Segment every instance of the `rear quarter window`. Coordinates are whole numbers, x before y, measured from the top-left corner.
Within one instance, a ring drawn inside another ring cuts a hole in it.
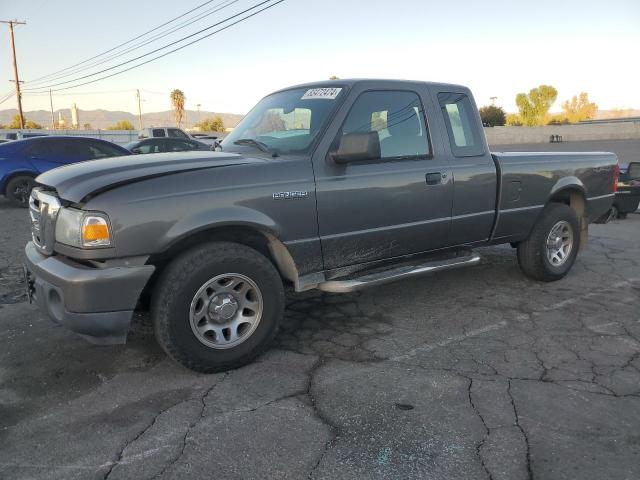
[[[451,150],[454,156],[459,157],[479,156],[484,154],[484,145],[475,112],[470,99],[466,94],[450,92],[439,92],[438,99],[449,138]]]

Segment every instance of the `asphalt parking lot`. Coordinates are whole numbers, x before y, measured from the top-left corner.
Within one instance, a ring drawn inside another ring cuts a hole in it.
[[[591,225],[590,242],[567,279],[546,285],[528,280],[518,270],[514,250],[508,247],[482,248],[483,261],[479,266],[401,282],[355,294],[329,295],[314,292],[289,295],[286,319],[277,346],[252,365],[220,375],[194,374],[169,361],[156,345],[146,317],[136,318],[127,346],[95,347],[53,324],[26,302],[20,278],[22,249],[28,237],[27,212],[0,202],[0,478],[118,479],[185,478],[245,479],[431,478],[438,479],[640,479],[640,214],[605,225]]]

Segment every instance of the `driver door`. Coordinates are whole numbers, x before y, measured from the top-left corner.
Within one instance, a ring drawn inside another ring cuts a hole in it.
[[[333,142],[321,157],[314,157],[319,232],[322,246],[325,270],[431,250],[446,246],[450,229],[453,187],[448,159],[433,154],[423,105],[429,101],[428,96],[407,90],[370,90],[351,94],[356,99],[341,108],[342,120]],[[377,132],[380,143],[381,158],[342,164],[332,161],[331,153],[335,151],[342,135],[355,132]]]

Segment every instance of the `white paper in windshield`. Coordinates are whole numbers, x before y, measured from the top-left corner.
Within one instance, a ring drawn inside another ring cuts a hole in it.
[[[343,88],[315,88],[307,90],[301,98],[302,100],[315,99],[330,99],[332,100],[336,98],[342,89]]]

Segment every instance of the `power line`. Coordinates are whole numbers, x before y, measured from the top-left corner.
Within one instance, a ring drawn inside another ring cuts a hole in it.
[[[2,99],[0,100],[0,104],[5,103],[3,102],[7,101],[12,98],[15,94],[16,93],[12,92],[11,93]]]
[[[150,59],[117,72],[96,79],[70,86],[54,89],[53,91],[60,91],[75,88],[100,81],[126,72],[157,60],[199,42],[263,12],[285,1],[286,0],[279,0],[259,10],[237,20],[221,28],[181,46]],[[228,21],[269,2],[270,0],[265,0],[243,11],[200,31],[164,46],[135,58],[104,70],[72,80],[46,86],[34,88],[33,90],[41,91],[55,86],[70,83],[100,74],[126,64],[147,56],[181,42],[196,35]]]
[[[134,89],[127,89],[125,90],[118,90],[102,91],[80,92],[66,93],[62,93],[56,94],[59,96],[65,96],[88,95],[96,95],[113,94],[130,93],[134,91]],[[44,92],[29,92],[23,93],[23,95],[32,96],[49,95],[48,91]]]
[[[209,0],[176,17],[133,38],[111,48],[94,56],[70,66],[32,80],[29,82],[34,82],[41,79],[50,77],[57,74],[88,62],[113,51],[121,47],[141,38],[146,35],[155,31],[199,9],[215,0]]]
[[[216,5],[195,17],[189,19],[171,28],[133,45],[122,51],[113,54],[79,68],[69,70],[72,67],[68,67],[69,72],[59,75],[52,76],[53,74],[38,79],[25,82],[31,86],[28,88],[43,88],[37,84],[50,82],[74,75],[81,72],[89,70],[94,67],[104,64],[112,60],[123,56],[126,54],[136,50],[185,28],[192,24],[202,20],[211,15],[232,5],[241,0],[224,0]]]

